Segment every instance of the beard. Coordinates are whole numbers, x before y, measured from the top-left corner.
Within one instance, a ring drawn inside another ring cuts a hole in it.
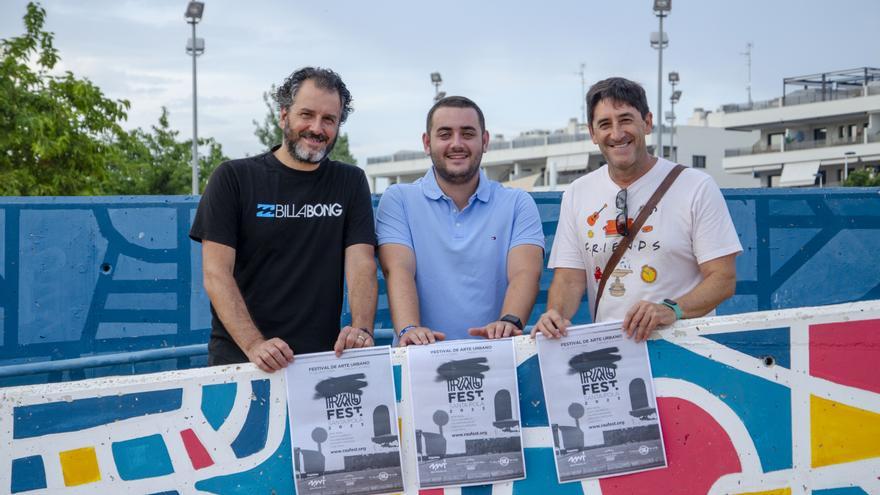
[[[325,157],[329,155],[336,143],[336,137],[323,147],[315,151],[311,151],[306,143],[301,141],[305,138],[314,138],[326,143],[328,142],[327,136],[316,134],[310,131],[303,131],[295,135],[291,130],[288,122],[285,122],[283,131],[285,144],[289,154],[297,160],[304,163],[317,164],[321,162]]]
[[[481,162],[482,154],[475,156],[471,156],[472,161],[465,170],[457,172],[451,170],[447,167],[445,158],[441,153],[431,150],[431,158],[437,175],[445,181],[452,184],[463,184],[469,182],[473,177],[479,173],[479,169]]]

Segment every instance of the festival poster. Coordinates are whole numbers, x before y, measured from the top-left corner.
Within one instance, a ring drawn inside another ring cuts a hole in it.
[[[460,340],[423,346],[408,346],[409,371],[411,383],[412,427],[409,431],[416,447],[417,467],[420,488],[480,485],[517,480],[525,477],[515,357],[512,339],[478,341]]]
[[[334,495],[341,494],[364,495],[403,492],[403,484],[393,376],[389,346],[347,350],[338,358],[331,352],[298,355],[286,369],[287,391],[296,492],[300,495]]]
[[[537,347],[549,421],[553,438],[558,480],[564,482],[617,475],[665,467],[666,461],[646,342],[636,343],[622,332],[621,322],[569,327],[568,336],[557,339],[548,339],[538,334]]]

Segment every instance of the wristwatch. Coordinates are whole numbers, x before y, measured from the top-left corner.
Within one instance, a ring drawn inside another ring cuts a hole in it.
[[[519,330],[523,330],[524,326],[520,318],[515,315],[511,314],[506,314],[497,320],[511,323],[516,326]]]
[[[676,301],[669,299],[665,299],[660,303],[673,310],[675,314],[676,320],[680,320],[683,316],[683,312],[682,310]]]

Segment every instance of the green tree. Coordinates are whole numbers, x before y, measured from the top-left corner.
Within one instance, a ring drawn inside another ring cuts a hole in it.
[[[849,187],[873,187],[880,186],[880,175],[876,174],[871,169],[860,169],[849,172],[847,179],[843,185]]]
[[[191,193],[191,166],[192,140],[178,141],[179,131],[172,129],[169,123],[167,110],[164,106],[157,125],[152,126],[150,133],[139,128],[123,134],[116,143],[108,169],[108,177],[101,192],[105,194],[125,194],[166,195],[187,194]],[[199,141],[200,191],[204,189],[207,180],[219,164],[229,159],[223,154],[222,146],[212,138],[201,138]]]
[[[60,58],[53,44],[53,34],[43,31],[46,13],[39,4],[29,3],[24,18],[25,34],[0,41],[0,151],[0,195],[63,195],[92,194],[100,190],[105,178],[110,148],[115,138],[125,133],[117,123],[126,118],[129,101],[107,99],[99,88],[86,79],[78,79],[69,71],[61,75],[49,74]]]
[[[276,86],[273,84],[268,92],[264,92],[262,96],[267,112],[263,119],[262,123],[252,119],[255,129],[255,135],[263,146],[267,150],[281,143],[283,137],[282,130],[279,125],[280,119],[280,113],[273,96],[277,90]],[[351,164],[357,163],[349,148],[349,139],[347,133],[343,133],[338,136],[336,144],[330,154],[331,159]]]

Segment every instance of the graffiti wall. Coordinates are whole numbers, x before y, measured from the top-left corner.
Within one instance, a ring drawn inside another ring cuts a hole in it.
[[[880,493],[880,377],[875,368],[880,359],[880,301],[764,312],[685,321],[657,334],[648,342],[669,466],[664,469],[588,482],[557,484],[553,458],[553,441],[547,419],[535,346],[527,336],[515,339],[527,478],[513,483],[459,489],[422,491],[422,495],[524,495],[538,493],[584,495],[681,494],[780,494],[860,495]],[[291,450],[288,440],[284,374],[266,375],[247,364],[75,382],[0,389],[0,493],[53,493],[212,494],[293,493]],[[400,422],[405,430],[410,425],[409,379],[404,348],[392,354]],[[403,441],[407,493],[415,493],[415,447]]]
[[[30,198],[1,198],[0,208],[0,366],[206,343],[210,324],[209,303],[202,286],[200,247],[186,236],[198,201],[191,197],[142,197]],[[880,264],[875,261],[880,240],[880,191],[876,188],[839,189],[747,189],[723,191],[745,251],[737,260],[738,279],[736,295],[718,309],[720,314],[821,305],[880,298]],[[186,368],[207,363],[202,356],[12,378],[0,378],[0,386]],[[560,193],[535,193],[548,246],[552,244],[559,212]],[[544,311],[552,273],[545,269],[531,323]],[[377,327],[391,328],[390,315],[381,274]],[[588,307],[584,303],[574,321],[589,323]]]

